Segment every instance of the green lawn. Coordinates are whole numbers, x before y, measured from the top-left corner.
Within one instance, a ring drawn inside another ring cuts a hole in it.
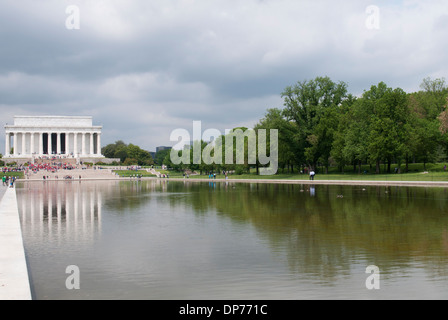
[[[448,181],[448,171],[445,172],[431,172],[427,173],[419,172],[415,172],[399,174],[364,174],[350,173],[342,174],[338,173],[322,174],[316,174],[315,180],[360,180],[383,181]],[[239,175],[233,174],[229,175],[229,179],[268,179],[275,180],[309,180],[309,176],[305,174],[301,174],[293,173],[295,174],[281,173],[270,176],[265,176],[257,175],[254,173],[246,174]],[[208,175],[194,175],[189,178],[202,179],[208,179]],[[217,175],[216,179],[223,179],[226,177],[222,175]]]
[[[22,172],[5,172],[7,173],[0,172],[0,178],[2,178],[4,176],[14,176],[20,179],[22,179],[24,177],[24,173]]]
[[[114,170],[113,172],[117,173],[120,177],[131,177],[137,175],[139,175],[143,177],[156,177],[156,176],[146,171],[142,170],[137,171],[135,170]]]
[[[359,167],[355,172],[353,166],[344,167],[344,174],[340,173],[340,169],[336,167],[329,167],[329,174],[324,174],[325,170],[321,167],[318,168],[315,180],[360,180],[383,181],[448,181],[448,163],[429,163],[425,165],[422,163],[410,163],[408,166],[408,172],[404,173],[406,168],[405,164],[401,164],[401,174],[395,173],[385,174],[387,167],[382,164],[380,168],[382,173],[377,175],[375,172],[375,166],[362,165],[361,170],[361,174],[358,173]],[[279,169],[278,174],[271,176],[264,176],[256,175],[255,169],[251,169],[251,173],[239,175],[235,174],[229,175],[229,179],[260,179],[283,180],[309,180],[309,175],[298,173],[296,168],[294,173],[289,173],[285,170]],[[169,174],[170,177],[183,177],[183,173],[174,171],[158,170],[163,174]],[[193,179],[208,179],[208,174],[201,175],[189,175]],[[226,176],[217,174],[216,179],[224,179]],[[391,171],[395,172],[396,164],[391,164]],[[443,170],[446,164],[447,170]]]

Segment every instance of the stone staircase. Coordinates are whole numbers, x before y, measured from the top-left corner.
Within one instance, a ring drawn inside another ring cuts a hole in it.
[[[161,175],[161,173],[157,171],[153,168],[148,168],[150,169],[146,169],[147,172],[155,175],[158,177],[162,176]]]
[[[97,169],[90,168],[86,169],[81,169],[65,170],[61,169],[56,172],[48,172],[44,170],[40,171],[36,173],[31,172],[24,178],[30,180],[39,180],[44,181],[43,176],[48,177],[49,180],[64,180],[64,177],[71,176],[73,180],[79,180],[80,176],[82,181],[82,179],[96,179],[100,180],[109,179],[116,179],[119,177],[114,174],[111,169]]]

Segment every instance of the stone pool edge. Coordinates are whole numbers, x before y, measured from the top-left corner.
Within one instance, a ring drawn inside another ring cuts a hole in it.
[[[32,300],[31,290],[23,240],[15,188],[8,188],[0,202],[0,300]]]

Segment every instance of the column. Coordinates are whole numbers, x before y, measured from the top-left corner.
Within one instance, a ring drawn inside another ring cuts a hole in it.
[[[20,135],[22,136],[22,140],[21,155],[25,155],[26,153],[26,132],[24,132]]]
[[[9,132],[7,132],[5,138],[6,136],[5,145],[5,156],[9,156],[10,154],[10,147],[11,149],[10,143],[10,139],[11,137]]]
[[[48,148],[47,151],[48,155],[51,155],[52,153],[52,144],[51,133],[48,133],[48,140],[47,138],[48,142],[47,144]]]
[[[98,231],[102,232],[101,231],[101,223],[102,219],[101,215],[102,211],[102,196],[101,192],[97,190],[97,211],[98,227]]]
[[[14,142],[13,143],[14,147],[12,148],[14,148],[13,152],[14,156],[17,156],[18,154],[18,140],[17,142],[18,133],[16,132],[14,132],[13,135]]]
[[[73,207],[73,211],[75,216],[76,221],[78,219],[79,207],[79,185],[76,186],[74,192],[73,198],[74,197]],[[77,227],[76,229],[78,229]]]
[[[97,155],[101,155],[101,133],[97,133]]]
[[[82,155],[85,155],[86,153],[86,133],[82,133]]]
[[[61,154],[61,134],[59,131],[57,134],[56,132],[57,139],[56,137],[57,143],[56,153],[59,155]]]
[[[62,213],[62,211],[61,195],[59,192],[57,195],[57,207],[56,211],[57,213],[58,231],[58,235],[61,229]]]
[[[65,209],[66,217],[70,217],[72,213],[72,205],[71,196],[72,194],[66,190],[65,199]],[[75,227],[74,225],[74,230],[77,230],[76,216],[76,212],[75,214],[74,217]]]
[[[91,132],[90,135],[90,156],[93,156],[94,154],[94,133]]]
[[[95,227],[95,211],[94,192],[92,192],[89,194],[90,200],[90,208],[91,226],[91,231],[93,234],[95,230],[94,225]]]
[[[77,156],[78,152],[78,134],[76,131],[74,134],[74,152],[73,152],[75,157]]]
[[[31,197],[30,201],[31,205],[30,207],[31,223],[31,231],[32,229],[34,234],[35,213],[35,207],[36,203],[35,198],[35,194],[33,193],[31,193]]]
[[[35,133],[33,132],[31,132],[30,141],[30,154],[33,155],[35,151],[34,149],[36,148],[34,148],[35,142]]]
[[[68,155],[69,155],[70,151],[69,150],[69,133],[67,133],[69,132],[65,133],[65,154]]]
[[[48,195],[48,216],[47,214],[48,220],[48,226],[49,234],[51,237],[52,231],[53,206],[52,196],[51,191]]]
[[[39,155],[43,155],[44,151],[43,153],[43,132],[40,132],[39,135]]]
[[[44,219],[44,198],[43,193],[40,193],[39,196],[39,234],[41,237],[43,233]]]

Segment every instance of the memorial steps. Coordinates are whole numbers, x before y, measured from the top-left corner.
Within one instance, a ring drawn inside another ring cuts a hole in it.
[[[100,169],[86,168],[88,169],[76,168],[78,169],[66,170],[60,169],[54,172],[51,172],[44,170],[39,171],[35,173],[31,172],[23,179],[30,181],[44,181],[48,180],[55,181],[61,180],[62,181],[80,180],[80,176],[82,180],[108,180],[117,179],[118,177],[113,173],[111,169]],[[68,175],[72,179],[65,179]],[[44,176],[47,178],[44,180]]]

